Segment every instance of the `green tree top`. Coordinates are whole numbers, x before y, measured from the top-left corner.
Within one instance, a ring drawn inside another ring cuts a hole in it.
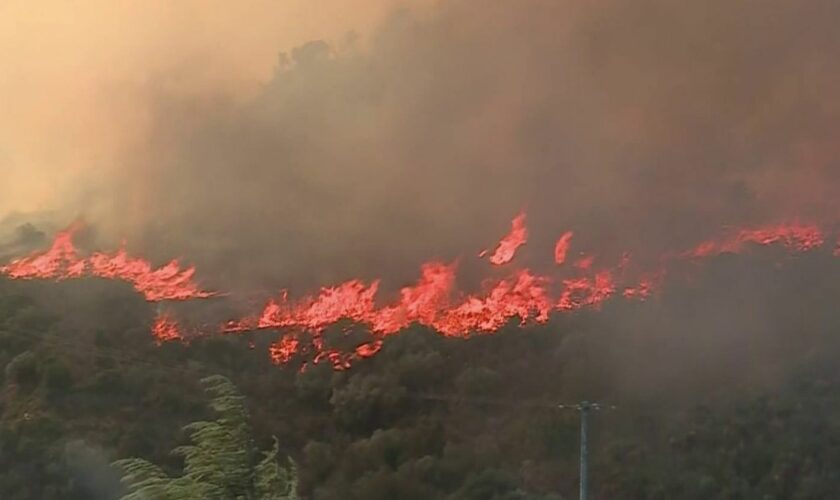
[[[297,473],[295,463],[289,460],[289,466],[282,466],[277,461],[279,446],[276,438],[271,450],[260,453],[253,441],[249,420],[243,397],[229,379],[222,376],[211,376],[201,380],[204,389],[212,398],[209,406],[219,415],[216,420],[191,423],[184,428],[193,443],[176,448],[173,452],[184,457],[184,469],[181,477],[170,477],[158,466],[144,459],[134,458],[120,460],[113,463],[123,472],[122,481],[128,492],[121,500],[204,500],[209,499],[230,500],[297,500]]]

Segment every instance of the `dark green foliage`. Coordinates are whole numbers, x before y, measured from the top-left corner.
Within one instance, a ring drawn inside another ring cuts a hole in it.
[[[210,404],[217,416],[216,420],[193,422],[185,427],[192,444],[178,447],[173,452],[184,459],[183,474],[172,478],[160,467],[144,459],[136,458],[118,460],[115,465],[122,470],[122,480],[129,492],[121,500],[142,500],[150,498],[165,500],[191,499],[289,500],[297,500],[297,476],[294,466],[284,467],[278,463],[279,448],[276,439],[271,450],[260,457],[252,441],[248,413],[244,405],[244,399],[228,379],[219,375],[204,378],[200,381],[212,398]]]
[[[44,376],[44,381],[46,389],[52,394],[59,394],[70,389],[73,384],[73,374],[71,370],[64,361],[59,358],[51,358],[46,361],[43,368]]]
[[[15,384],[23,388],[30,390],[36,386],[40,378],[40,369],[38,359],[32,352],[26,351],[19,354],[8,363],[5,368],[5,380]]]
[[[602,312],[558,317],[548,325],[519,329],[515,324],[492,336],[449,340],[416,325],[387,340],[380,354],[341,373],[325,365],[278,367],[270,365],[262,347],[276,338],[272,332],[197,340],[157,347],[147,333],[151,307],[129,293],[109,299],[114,312],[94,307],[101,315],[58,321],[51,310],[0,279],[0,360],[4,366],[0,412],[0,499],[113,500],[124,495],[110,461],[141,456],[128,467],[136,480],[155,487],[170,484],[178,498],[239,496],[244,489],[268,497],[286,484],[283,456],[292,456],[299,467],[300,496],[308,500],[558,500],[577,496],[578,416],[551,408],[551,404],[591,398],[617,403],[618,410],[592,415],[592,498],[596,500],[783,500],[833,499],[840,488],[840,341],[836,331],[840,316],[833,306],[821,306],[817,298],[833,294],[840,277],[827,276],[820,286],[806,289],[807,307],[790,307],[790,298],[782,295],[753,303],[750,287],[732,297],[688,292],[657,303],[637,305],[608,304]],[[764,315],[759,323],[704,313],[722,310],[731,303],[752,307],[749,318]],[[213,372],[223,374],[242,391],[241,396],[220,380],[200,381]],[[365,329],[355,328],[350,335],[330,342],[353,342]],[[207,456],[217,456],[226,458],[223,468]],[[729,264],[719,274],[729,279],[733,272]],[[780,279],[771,266],[767,279]]]

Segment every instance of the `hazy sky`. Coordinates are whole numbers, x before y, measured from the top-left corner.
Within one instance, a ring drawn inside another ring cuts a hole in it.
[[[124,148],[133,141],[141,141],[148,117],[142,87],[154,84],[191,94],[209,91],[244,97],[256,91],[260,83],[269,79],[280,52],[314,39],[340,40],[352,29],[363,36],[395,6],[423,7],[429,0],[248,0],[240,3],[221,0],[152,0],[121,2],[106,0],[86,0],[82,2],[7,0],[0,3],[0,106],[0,211],[54,209],[56,198],[70,183],[87,183],[101,175],[99,169],[113,168]]]
[[[839,3],[834,0],[712,0],[701,2],[591,0],[433,0],[400,4],[390,1],[322,1],[228,2],[159,0],[142,2],[3,2],[0,8],[0,169],[0,212],[57,210],[56,225],[83,216],[111,248],[125,236],[131,249],[159,261],[179,255],[225,285],[308,286],[354,277],[397,276],[397,284],[415,279],[420,261],[473,256],[507,231],[512,216],[526,209],[531,237],[519,263],[551,266],[554,240],[567,230],[575,231],[575,249],[595,249],[617,257],[624,251],[654,254],[696,243],[726,227],[798,219],[836,223],[838,210],[840,134]]]

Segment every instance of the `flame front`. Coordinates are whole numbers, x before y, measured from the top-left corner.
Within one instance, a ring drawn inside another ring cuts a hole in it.
[[[378,297],[380,281],[351,280],[334,286],[321,288],[317,294],[294,300],[285,291],[267,302],[258,314],[229,321],[218,328],[227,335],[256,330],[280,330],[283,335],[268,349],[271,360],[283,365],[301,354],[307,354],[313,363],[328,362],[336,369],[347,369],[353,360],[375,356],[383,347],[383,339],[413,324],[424,325],[446,336],[461,337],[496,331],[516,318],[522,324],[547,321],[552,313],[598,307],[615,296],[631,300],[644,300],[652,296],[661,286],[667,273],[667,264],[679,261],[696,261],[727,253],[740,253],[754,246],[776,245],[794,253],[811,251],[825,245],[825,232],[814,224],[791,223],[740,229],[723,238],[704,242],[686,251],[664,255],[659,269],[628,276],[630,257],[626,253],[616,266],[597,268],[594,255],[582,255],[569,267],[563,267],[564,276],[543,276],[526,269],[511,270],[506,277],[487,279],[479,292],[468,294],[457,289],[457,264],[432,262],[423,265],[417,282],[400,290],[399,295],[389,302]],[[123,248],[111,254],[98,252],[82,259],[72,242],[77,225],[57,234],[49,250],[15,260],[0,269],[0,273],[11,279],[46,279],[61,280],[91,276],[128,282],[149,301],[201,299],[217,295],[199,287],[194,280],[194,268],[181,269],[176,260],[155,270],[147,260],[129,256]],[[324,330],[342,319],[367,326],[373,338],[348,351],[328,347],[323,337]],[[525,213],[521,213],[513,220],[511,232],[503,238],[489,261],[498,266],[510,262],[527,239]],[[157,342],[185,340],[186,336],[176,320],[167,314],[159,314],[151,330]],[[565,232],[557,241],[554,251],[555,264],[566,263],[573,232]],[[832,249],[839,257],[840,250]]]
[[[718,241],[706,241],[681,255],[693,258],[705,258],[727,253],[741,253],[749,244],[764,245],[779,244],[795,252],[803,252],[823,246],[825,238],[823,232],[817,225],[796,223],[788,225],[778,225],[753,229],[741,229],[731,237]]]
[[[128,282],[150,302],[169,300],[187,300],[214,297],[215,292],[202,290],[193,280],[196,268],[190,267],[182,270],[177,261],[172,261],[162,267],[156,269],[146,260],[129,256],[123,248],[111,254],[96,252],[88,258],[81,258],[73,243],[73,236],[81,227],[78,223],[58,233],[49,249],[44,252],[38,252],[30,256],[15,260],[0,269],[0,275],[5,275],[12,279],[48,279],[61,280],[91,276]]]
[[[9,264],[0,268],[0,274],[4,274],[13,279],[62,279],[78,277],[82,275],[85,269],[85,261],[79,258],[73,243],[73,236],[79,228],[79,224],[75,224],[63,231],[57,233],[51,246],[47,251],[35,254],[13,261]]]

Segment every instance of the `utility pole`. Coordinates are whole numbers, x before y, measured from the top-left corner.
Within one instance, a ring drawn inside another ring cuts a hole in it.
[[[571,409],[579,412],[580,416],[580,489],[579,500],[588,500],[588,457],[589,453],[588,446],[588,440],[589,424],[588,420],[590,412],[594,410],[598,411],[602,409],[615,409],[615,405],[606,407],[599,403],[592,403],[587,401],[583,401],[579,403],[568,405],[562,404],[557,406],[560,409]]]
[[[585,401],[580,404],[580,493],[580,500],[588,500],[588,416],[590,408],[589,402]]]

